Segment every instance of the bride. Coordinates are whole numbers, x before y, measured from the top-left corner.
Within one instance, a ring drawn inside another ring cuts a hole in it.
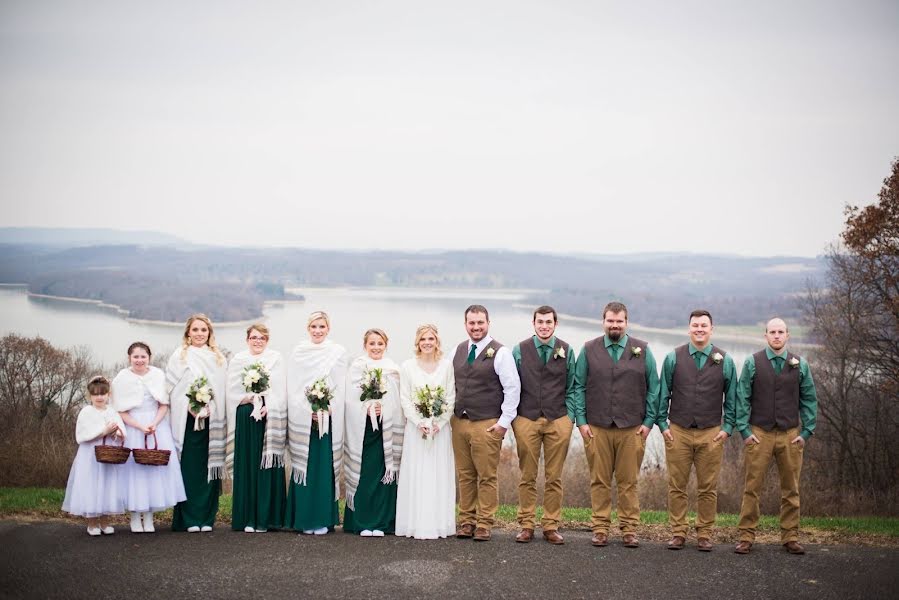
[[[449,418],[452,414],[455,397],[454,372],[449,359],[442,358],[438,330],[433,324],[419,326],[415,335],[415,357],[404,362],[401,368],[401,401],[406,420],[405,438],[398,485],[396,535],[424,539],[444,538],[455,534],[455,471]],[[438,417],[424,418],[415,405],[418,391],[427,386],[431,391],[439,386],[444,389],[445,400],[442,414]]]

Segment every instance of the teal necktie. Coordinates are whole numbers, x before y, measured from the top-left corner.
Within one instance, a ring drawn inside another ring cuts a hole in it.
[[[551,348],[547,345],[541,345],[540,348],[541,358],[544,365],[548,363]]]
[[[780,356],[775,356],[773,360],[774,360],[774,367],[775,373],[779,375],[782,371],[784,362],[784,358]]]
[[[467,364],[472,364],[474,361],[476,354],[477,345],[473,344],[470,349],[467,359]]]
[[[694,355],[694,359],[696,364],[697,370],[701,370],[702,366],[702,353],[700,352],[695,352]]]
[[[613,359],[613,361],[617,363],[620,357],[620,353],[621,349],[617,344],[614,344],[610,346],[611,350],[611,355]]]

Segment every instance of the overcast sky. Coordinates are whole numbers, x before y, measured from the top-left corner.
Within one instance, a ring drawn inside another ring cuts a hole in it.
[[[607,1],[262,1],[258,2],[2,0],[0,10],[0,225],[103,227],[160,230],[200,243],[338,248],[503,248],[540,251],[615,252],[674,251],[816,255],[842,231],[843,205],[871,203],[899,150],[899,1]]]

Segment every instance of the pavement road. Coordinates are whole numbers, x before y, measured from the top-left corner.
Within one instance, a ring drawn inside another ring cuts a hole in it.
[[[513,533],[496,530],[490,543],[454,539],[419,541],[393,537],[362,538],[337,532],[324,536],[302,536],[287,532],[251,534],[218,528],[212,533],[174,533],[161,529],[153,534],[133,534],[121,527],[114,535],[91,538],[82,526],[69,523],[0,521],[0,598],[64,598],[172,600],[178,598],[422,598],[626,598],[657,599],[702,598],[838,598],[899,598],[899,548],[808,545],[806,556],[789,556],[778,545],[757,545],[749,556],[734,555],[730,545],[718,545],[712,553],[700,553],[692,546],[677,552],[668,551],[662,543],[644,543],[640,549],[624,549],[617,539],[607,548],[592,548],[589,532],[566,532],[566,545],[553,547],[539,538],[527,545],[513,543]]]

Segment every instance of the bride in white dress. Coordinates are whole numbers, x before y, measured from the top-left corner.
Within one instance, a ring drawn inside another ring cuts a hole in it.
[[[415,357],[404,362],[401,368],[400,394],[403,411],[407,420],[398,486],[396,525],[396,535],[421,539],[435,539],[455,535],[455,473],[450,423],[455,397],[454,372],[450,361],[442,356],[437,328],[432,325],[422,325],[417,329],[415,337]],[[442,416],[430,419],[423,418],[414,406],[417,390],[426,385],[433,389],[439,385],[445,390],[446,402]]]

